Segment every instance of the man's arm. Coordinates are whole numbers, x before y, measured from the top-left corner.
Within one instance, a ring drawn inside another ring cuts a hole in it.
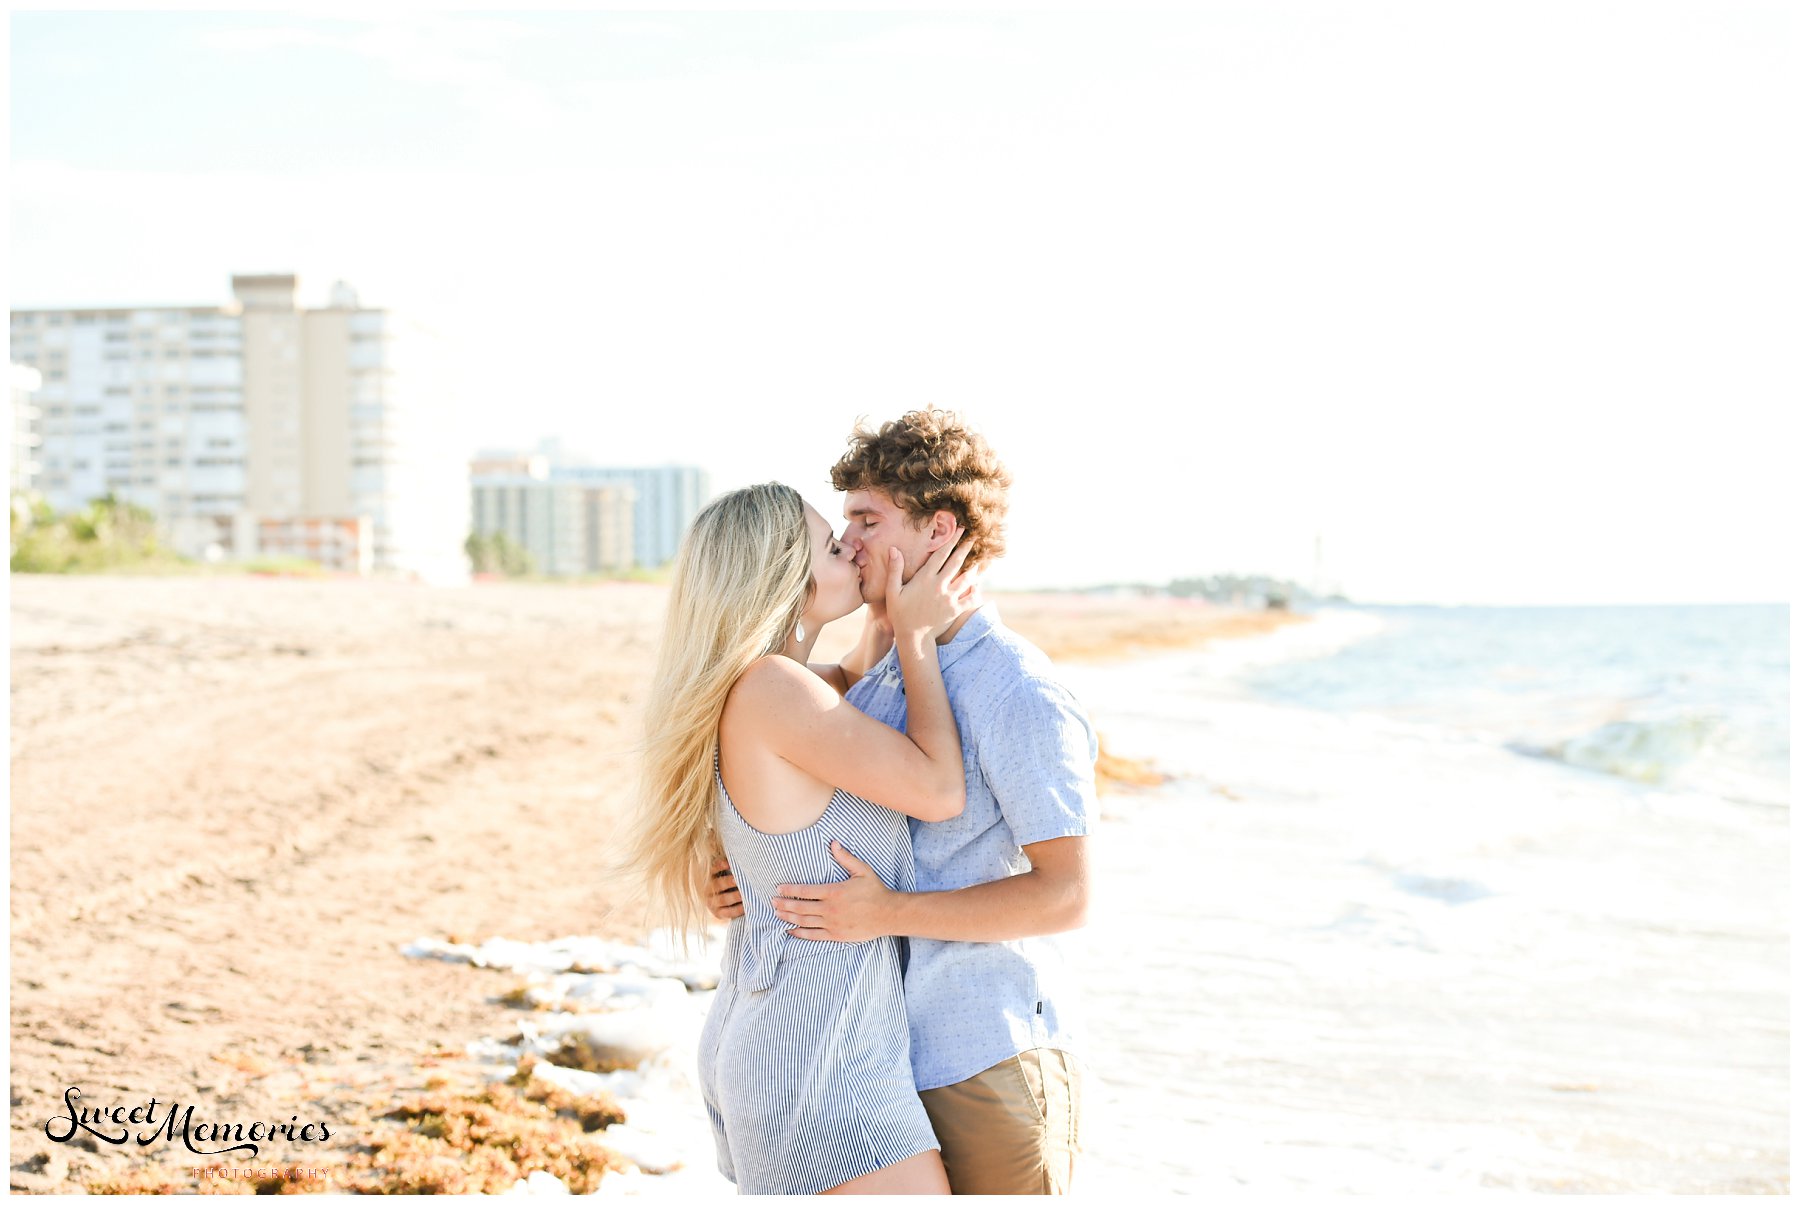
[[[1026,873],[950,891],[897,894],[891,932],[895,935],[961,941],[993,942],[1065,932],[1086,925],[1089,890],[1089,866],[1085,836],[1071,836],[1038,842],[1022,847],[1032,866]]]
[[[877,662],[885,656],[894,643],[894,630],[886,620],[885,605],[866,604],[867,610],[864,628],[856,646],[836,663],[809,663],[808,667],[841,694],[845,694]]]
[[[832,855],[852,876],[844,882],[820,885],[783,885],[773,903],[776,914],[791,925],[793,936],[814,940],[859,941],[890,935],[957,941],[995,942],[1060,933],[1086,924],[1089,888],[1089,868],[1085,836],[1067,836],[1022,846],[1032,865],[1028,872],[955,890],[911,893],[891,891],[869,867],[833,842]]]

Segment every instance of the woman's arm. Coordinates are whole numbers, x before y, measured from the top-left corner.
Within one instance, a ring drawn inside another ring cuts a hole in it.
[[[901,551],[889,548],[890,598],[900,595],[895,605],[895,649],[907,695],[907,736],[930,758],[935,771],[948,772],[950,780],[941,782],[946,797],[954,797],[954,806],[947,815],[921,819],[947,819],[961,814],[966,802],[966,780],[959,732],[954,721],[940,667],[936,636],[949,625],[927,625],[918,600],[933,601],[915,590],[910,597],[898,588]],[[941,551],[930,558],[914,579],[942,570],[946,563]],[[947,571],[953,575],[967,551],[965,547]],[[953,542],[945,542],[947,551]]]

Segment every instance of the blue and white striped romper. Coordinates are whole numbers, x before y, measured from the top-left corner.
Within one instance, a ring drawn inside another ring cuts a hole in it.
[[[914,1086],[898,942],[893,936],[858,942],[813,941],[791,936],[770,903],[779,884],[836,882],[849,878],[827,848],[832,839],[867,864],[891,889],[910,890],[915,881],[908,821],[904,815],[838,789],[818,821],[796,832],[771,836],[752,827],[738,812],[726,791],[715,754],[718,829],[746,911],[730,923],[721,980],[702,1032],[699,1049],[701,1089],[716,1141],[720,1171],[745,1194],[814,1194],[928,1149],[941,1149]]]

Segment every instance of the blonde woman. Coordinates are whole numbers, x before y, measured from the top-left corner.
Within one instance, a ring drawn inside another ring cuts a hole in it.
[[[647,749],[632,848],[657,919],[686,934],[704,927],[713,859],[722,850],[747,903],[730,925],[724,973],[700,1040],[701,1082],[723,1171],[743,1193],[949,1193],[937,1141],[913,1084],[897,938],[837,943],[792,937],[770,903],[776,884],[839,882],[848,876],[830,854],[836,844],[852,848],[896,891],[914,886],[908,817],[939,821],[960,815],[966,797],[962,750],[940,673],[935,640],[966,606],[975,582],[958,574],[968,551],[958,528],[903,587],[899,560],[865,570],[887,573],[887,619],[908,691],[907,733],[870,719],[844,700],[845,667],[809,668],[807,660],[821,627],[862,605],[861,573],[826,521],[789,487],[769,482],[714,499],[693,521],[676,560],[661,652],[647,707]],[[883,630],[872,624],[852,674],[886,653]]]

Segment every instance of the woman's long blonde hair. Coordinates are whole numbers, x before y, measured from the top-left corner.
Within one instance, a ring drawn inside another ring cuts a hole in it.
[[[645,709],[646,734],[635,810],[622,851],[633,876],[641,883],[652,923],[673,929],[685,941],[708,924],[709,863],[721,850],[714,822],[714,765],[719,723],[728,692],[743,672],[759,658],[782,649],[813,594],[811,540],[799,492],[772,481],[719,496],[700,511],[685,534],[676,558],[659,653]]]

